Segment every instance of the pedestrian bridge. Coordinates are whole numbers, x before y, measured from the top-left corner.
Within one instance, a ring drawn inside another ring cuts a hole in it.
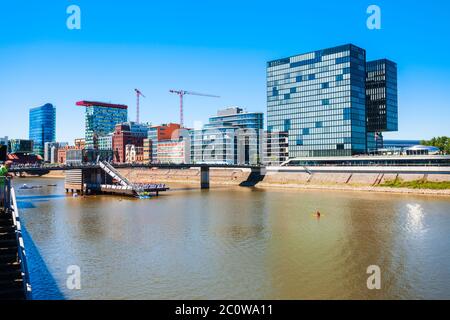
[[[179,169],[200,168],[200,187],[203,189],[208,189],[210,185],[210,181],[209,172],[211,168],[250,169],[251,173],[247,181],[243,182],[243,186],[252,186],[261,181],[264,176],[265,167],[261,166],[241,165],[211,164],[115,164],[113,165],[105,161],[100,161],[96,163],[67,165],[48,165],[13,167],[9,171],[13,173],[20,173],[24,172],[34,174],[42,172],[57,171],[66,171],[66,190],[75,190],[83,192],[83,183],[98,184],[111,184],[113,180],[123,187],[129,187],[134,185],[118,173],[117,168],[150,168],[173,169]]]

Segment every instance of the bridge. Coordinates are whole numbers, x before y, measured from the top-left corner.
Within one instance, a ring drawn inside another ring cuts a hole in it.
[[[71,190],[83,191],[79,187],[80,183],[87,180],[82,177],[87,177],[91,174],[91,178],[87,179],[90,184],[102,185],[105,192],[109,189],[110,191],[117,190],[117,188],[107,187],[113,185],[106,183],[111,180],[103,178],[104,183],[100,183],[102,180],[99,173],[101,171],[116,181],[124,189],[139,188],[123,177],[116,169],[125,168],[149,168],[172,169],[181,169],[200,168],[200,187],[203,189],[208,189],[210,185],[209,173],[210,169],[215,168],[246,169],[250,169],[251,173],[247,181],[243,182],[243,186],[251,186],[262,180],[263,174],[264,166],[243,165],[211,164],[112,164],[105,161],[100,161],[95,163],[83,163],[67,165],[51,165],[15,166],[8,170],[12,173],[20,173],[24,172],[32,174],[38,174],[47,173],[51,171],[66,171],[66,182],[68,176],[70,181],[74,181],[77,187],[70,187],[71,182],[67,184]],[[92,173],[95,173],[96,178],[92,177]]]

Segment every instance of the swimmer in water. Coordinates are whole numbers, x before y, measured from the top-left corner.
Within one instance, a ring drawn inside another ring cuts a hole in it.
[[[321,214],[319,211],[316,211],[316,214],[315,214],[317,218],[320,218]]]

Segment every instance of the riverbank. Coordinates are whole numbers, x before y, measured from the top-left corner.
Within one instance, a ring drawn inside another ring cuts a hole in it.
[[[25,173],[23,177],[26,178],[37,178],[41,177],[46,178],[63,179],[65,178],[65,173],[64,171],[56,170],[54,171],[50,171],[50,172],[46,174],[41,176],[31,175]]]
[[[267,172],[263,180],[254,187],[265,189],[278,188],[305,190],[325,190],[387,193],[404,194],[431,195],[450,196],[450,175],[424,175],[412,174],[408,175],[361,173],[356,174],[340,173],[317,173],[309,174],[305,172]],[[200,169],[165,169],[143,168],[124,168],[119,170],[126,178],[135,183],[174,183],[198,185],[200,180]],[[220,169],[216,168],[210,170],[210,186],[238,186],[249,178],[251,169]],[[53,171],[41,177],[56,179],[64,179],[64,171]],[[39,178],[35,176],[26,176],[26,178]]]
[[[401,175],[401,181],[398,174],[377,174],[359,173],[355,174],[341,173],[314,173],[310,174],[303,172],[267,172],[262,181],[256,184],[256,188],[283,188],[303,190],[309,189],[318,190],[354,191],[407,194],[450,196],[450,189],[411,188],[398,186],[386,186],[384,184],[394,180],[412,183],[415,181],[428,181],[431,183],[447,183],[450,179],[450,175],[428,175],[426,176],[417,174]],[[172,170],[164,169],[138,168],[130,169],[118,169],[126,178],[135,183],[177,183],[198,185],[200,180],[200,171],[197,169]],[[251,171],[250,169],[210,169],[210,184],[220,186],[238,186],[249,178]]]
[[[308,190],[344,191],[363,192],[376,192],[380,193],[401,194],[429,195],[450,196],[450,189],[423,189],[411,188],[391,187],[369,186],[356,186],[334,185],[319,185],[285,184],[276,184],[270,183],[270,184],[262,182],[255,187],[264,189],[273,188],[283,188],[287,189]]]

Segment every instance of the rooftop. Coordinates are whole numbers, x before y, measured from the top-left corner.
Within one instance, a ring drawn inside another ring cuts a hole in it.
[[[106,103],[102,102],[94,101],[87,101],[84,100],[76,102],[77,107],[78,106],[83,106],[87,107],[94,106],[110,108],[125,109],[129,108],[128,107],[127,105],[117,104]]]

